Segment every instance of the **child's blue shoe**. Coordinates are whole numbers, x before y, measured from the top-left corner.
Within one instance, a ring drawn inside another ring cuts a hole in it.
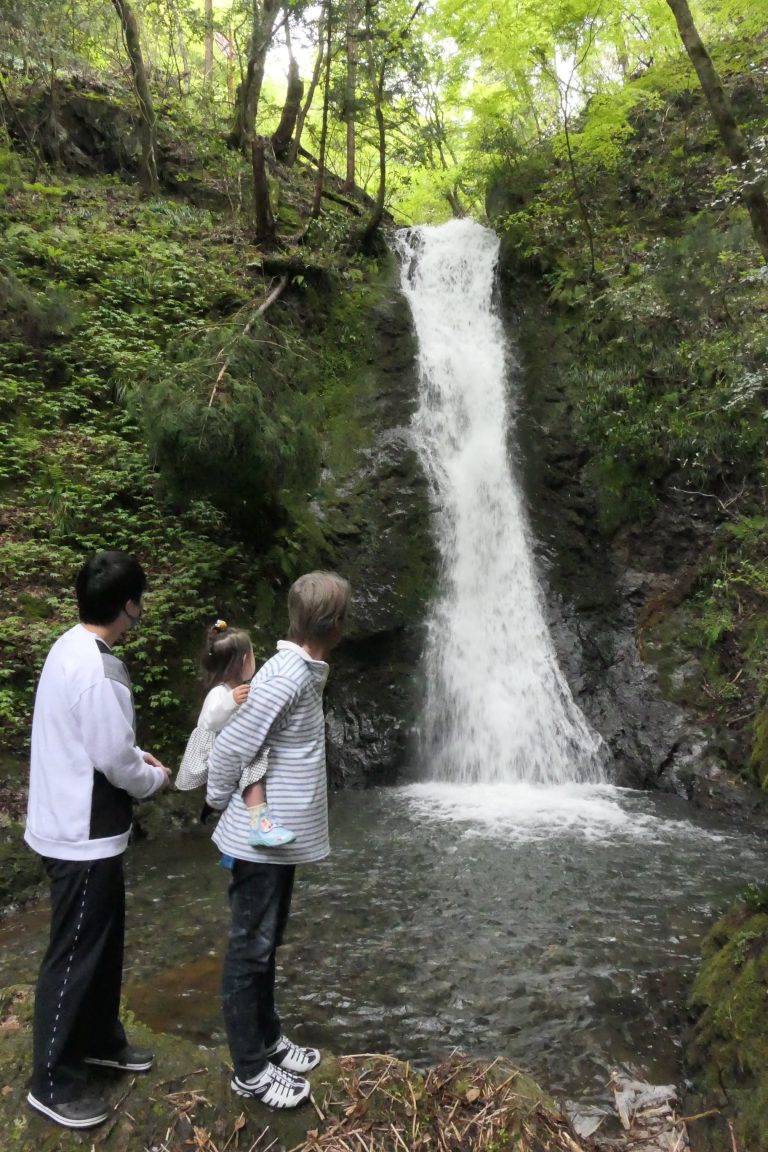
[[[273,822],[267,813],[262,813],[258,820],[257,824],[251,826],[249,837],[249,844],[254,847],[279,847],[287,844],[296,839],[295,833]]]

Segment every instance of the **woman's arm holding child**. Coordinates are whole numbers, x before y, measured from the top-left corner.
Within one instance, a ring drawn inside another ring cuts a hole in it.
[[[209,769],[206,801],[212,808],[220,810],[226,807],[238,786],[244,767],[254,760],[263,747],[273,726],[281,724],[295,703],[300,691],[293,682],[280,676],[275,676],[268,679],[252,683],[247,698],[232,721],[218,735],[209,756]]]

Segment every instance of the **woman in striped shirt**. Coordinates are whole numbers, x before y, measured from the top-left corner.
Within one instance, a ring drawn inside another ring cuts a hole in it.
[[[206,803],[223,813],[212,838],[222,853],[235,858],[229,892],[232,920],[223,976],[223,1012],[234,1069],[231,1087],[242,1096],[254,1097],[275,1108],[292,1108],[309,1098],[310,1086],[304,1075],[321,1061],[318,1050],[297,1046],[283,1036],[274,1003],[275,957],[288,917],[296,864],[320,861],[329,854],[325,738],[322,692],[328,675],[328,657],[341,638],[350,598],[349,583],[335,573],[313,572],[300,577],[290,589],[288,599],[289,639],[278,642],[276,654],[261,668],[236,716],[217,736],[210,754]],[[249,843],[250,817],[237,785],[244,768],[268,742],[270,753],[266,795],[273,819],[296,832],[295,841],[282,847],[263,849]]]

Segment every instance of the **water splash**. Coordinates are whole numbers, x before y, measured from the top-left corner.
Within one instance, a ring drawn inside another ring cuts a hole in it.
[[[559,668],[544,618],[521,495],[508,458],[509,410],[507,400],[508,359],[501,322],[492,304],[499,241],[493,233],[470,220],[400,231],[395,242],[401,259],[401,286],[411,308],[419,344],[420,405],[414,420],[415,443],[431,487],[443,581],[429,621],[426,651],[427,697],[422,729],[424,759],[433,778],[461,782],[525,782],[541,785],[602,781],[601,743],[586,723]]]

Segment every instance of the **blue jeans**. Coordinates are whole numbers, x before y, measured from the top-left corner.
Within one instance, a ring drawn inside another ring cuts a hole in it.
[[[267,1050],[273,1046],[281,1034],[280,1022],[275,1006],[276,949],[281,944],[289,913],[296,866],[235,860],[229,890],[231,921],[229,940],[223,968],[222,995],[224,1020],[235,1073],[240,1080],[252,1079],[263,1069],[267,1061]]]

